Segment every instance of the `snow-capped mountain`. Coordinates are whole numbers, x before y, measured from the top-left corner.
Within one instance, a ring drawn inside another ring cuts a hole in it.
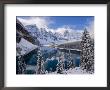
[[[69,29],[62,29],[59,31],[55,31],[53,32],[47,28],[42,28],[38,29],[36,25],[32,24],[34,25],[29,25],[25,26],[26,30],[35,38],[37,38],[40,42],[42,44],[47,44],[56,43],[57,44],[63,42],[72,40],[72,41],[76,40],[74,41],[79,40],[80,40],[82,35],[82,33],[83,32],[74,30],[67,28]]]

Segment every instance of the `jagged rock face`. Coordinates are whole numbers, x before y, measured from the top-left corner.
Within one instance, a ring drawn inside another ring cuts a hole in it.
[[[58,44],[59,43],[67,41],[76,40],[80,40],[81,38],[82,33],[77,31],[70,31],[65,29],[64,31],[63,29],[63,33],[61,32],[53,31],[53,32],[47,28],[39,28],[34,24],[30,25],[26,25],[25,27],[26,29],[30,34],[31,35],[35,38],[37,37],[37,38],[40,42],[42,44],[49,44],[53,43],[53,42]]]
[[[21,39],[22,38],[23,38],[32,43],[32,44],[39,45],[39,41],[38,41],[36,37],[36,39],[32,36],[30,34],[25,28],[20,21],[16,19],[16,42],[19,43]]]

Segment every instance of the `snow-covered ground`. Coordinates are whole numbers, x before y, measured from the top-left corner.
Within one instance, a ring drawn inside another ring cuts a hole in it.
[[[69,70],[65,70],[64,69],[63,74],[89,74],[91,73],[87,73],[84,69],[83,71],[80,67],[76,67],[74,68],[70,68]],[[36,66],[28,65],[27,64],[26,70],[32,70],[36,71]],[[58,74],[55,70],[55,72],[50,72],[48,73],[46,70],[46,74]]]
[[[70,69],[66,71],[67,70],[63,71],[68,74],[88,74],[84,69],[83,71],[80,67],[76,67],[72,69],[71,67]]]
[[[83,70],[79,67],[74,67],[76,68],[70,68],[69,70],[65,70],[64,69],[63,74],[90,74],[88,73],[84,70]],[[48,74],[59,74],[56,72],[52,72],[50,73],[45,73]]]

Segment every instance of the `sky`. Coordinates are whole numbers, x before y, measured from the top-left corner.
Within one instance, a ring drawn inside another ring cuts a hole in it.
[[[88,16],[90,17],[86,16],[85,17],[83,16],[84,17],[79,16],[81,17],[75,16],[60,16],[58,17],[52,17],[52,21],[53,20],[57,23],[54,23],[50,26],[56,28],[60,27],[64,25],[67,25],[76,29],[82,29],[86,26],[90,24],[88,22],[93,20],[95,18]]]
[[[71,28],[73,30],[77,30],[81,31],[85,29],[86,27],[88,31],[92,34],[93,34],[94,28],[94,16],[17,16],[18,19],[22,22],[24,26],[34,24],[39,28],[44,28],[44,27],[49,29],[50,30],[54,32],[55,31],[61,32],[62,31],[66,28]]]

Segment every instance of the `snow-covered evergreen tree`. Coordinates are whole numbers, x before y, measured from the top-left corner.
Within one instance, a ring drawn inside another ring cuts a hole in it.
[[[36,73],[39,74],[45,74],[44,63],[44,62],[41,51],[39,49],[38,54],[37,58],[38,56],[37,63],[37,68]]]
[[[19,57],[18,55],[17,64],[17,74],[25,74],[26,66],[25,62],[22,55],[20,55]]]
[[[56,71],[57,69],[57,73],[62,74],[63,74],[64,68],[65,67],[64,64],[64,59],[62,55],[59,59],[57,66],[57,67]]]
[[[91,38],[88,31],[85,29],[82,37],[81,46],[81,67],[84,71],[84,68],[87,72],[92,73],[94,72],[94,43]]]
[[[71,54],[69,49],[68,57],[67,66],[68,70],[70,68],[72,68],[72,59]]]

